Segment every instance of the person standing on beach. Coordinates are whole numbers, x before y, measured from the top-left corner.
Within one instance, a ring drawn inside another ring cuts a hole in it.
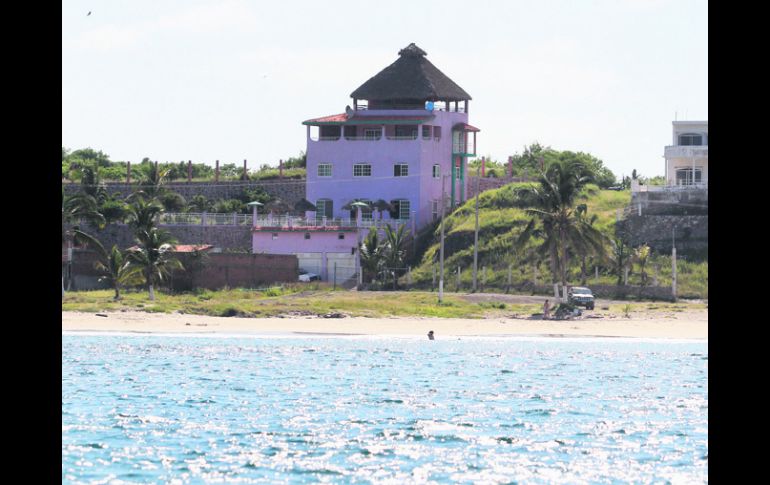
[[[434,340],[434,333],[431,329],[431,331],[429,331],[427,335],[429,339],[430,340]]]
[[[546,320],[550,319],[550,308],[549,301],[550,300],[546,299],[543,308],[543,319]]]

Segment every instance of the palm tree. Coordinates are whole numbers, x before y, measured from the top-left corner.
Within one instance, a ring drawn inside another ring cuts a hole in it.
[[[533,236],[543,237],[543,242],[538,248],[539,254],[548,256],[554,284],[559,281],[566,287],[570,254],[579,254],[582,249],[596,248],[602,236],[582,215],[586,210],[584,204],[575,208],[575,203],[585,185],[592,181],[590,168],[581,160],[559,160],[550,164],[546,171],[541,173],[538,186],[523,188],[519,193],[520,197],[533,201],[535,207],[526,209],[533,217],[517,240],[517,246],[522,247]],[[538,221],[542,224],[540,228],[535,228]]]
[[[598,231],[585,231],[585,238],[576,241],[575,250],[580,259],[581,285],[585,286],[587,279],[587,262],[589,258],[593,260],[593,258],[603,259],[606,257],[605,240],[605,236]],[[576,210],[576,216],[581,222],[585,226],[593,228],[595,223],[598,219],[598,215],[594,214],[589,217],[587,215],[587,206],[581,203]]]
[[[79,223],[82,220],[93,221],[100,229],[104,224],[104,217],[98,212],[96,200],[92,196],[82,193],[78,193],[71,196],[66,195],[62,186],[61,200],[62,206],[62,246],[66,245],[68,254],[75,243],[91,243],[96,240],[87,233],[80,230]],[[65,296],[64,275],[62,275],[62,299]],[[71,266],[71,257],[68,262]]]
[[[645,267],[650,255],[650,248],[647,244],[643,244],[634,251],[635,260],[640,264],[641,282],[642,286],[645,286],[647,283],[647,274],[645,271]]]
[[[162,195],[165,190],[164,186],[168,179],[170,171],[170,168],[159,168],[156,163],[150,163],[147,171],[142,174],[136,191],[129,195],[126,199],[130,201],[139,197],[149,199],[155,199]]]
[[[146,200],[142,195],[138,195],[132,199],[128,209],[126,220],[136,237],[142,242],[141,238],[156,226],[158,218],[163,211],[163,206],[155,200]]]
[[[403,273],[402,266],[406,252],[405,245],[408,232],[406,225],[401,224],[395,232],[389,224],[385,226],[385,243],[383,251],[383,262],[393,276],[394,290],[397,289],[397,280],[399,273]]]
[[[128,259],[129,263],[128,275],[141,274],[147,285],[150,300],[154,302],[155,298],[154,286],[162,282],[174,269],[184,269],[180,261],[171,255],[177,241],[168,231],[153,227],[148,230],[142,230],[138,232],[136,237],[139,247],[129,249]]]
[[[383,257],[383,252],[384,246],[380,243],[378,232],[375,227],[371,227],[366,237],[359,247],[361,260],[361,265],[364,275],[368,275],[372,278],[376,275],[382,265]]]
[[[624,241],[622,237],[616,237],[610,240],[611,248],[609,256],[613,271],[617,276],[617,285],[619,286],[623,284],[623,278],[625,270],[629,267],[631,260],[632,253]]]
[[[101,243],[97,240],[94,245],[100,258],[95,264],[95,268],[106,273],[98,281],[108,281],[110,285],[115,291],[115,295],[113,299],[116,301],[120,299],[120,290],[122,286],[136,282],[136,272],[132,271],[127,257],[127,253],[122,252],[115,244],[108,253]]]

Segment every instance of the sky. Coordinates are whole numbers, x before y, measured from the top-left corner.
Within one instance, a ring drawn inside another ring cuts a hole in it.
[[[354,90],[398,58],[398,51],[413,42],[427,52],[427,59],[470,94],[469,123],[479,128],[477,153],[502,162],[535,141],[558,150],[585,151],[601,159],[618,177],[635,169],[644,176],[664,175],[663,147],[672,144],[672,120],[708,120],[708,0],[597,0],[421,1],[356,2],[208,0],[161,1],[69,0],[62,3],[62,146],[72,150],[88,147],[108,153],[113,161],[184,161],[248,164],[250,169],[301,154],[307,145],[304,120],[343,112]]]

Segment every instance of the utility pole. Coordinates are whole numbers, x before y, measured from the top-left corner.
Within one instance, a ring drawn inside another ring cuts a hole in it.
[[[676,262],[676,256],[675,235],[675,228],[672,229],[672,295],[675,302],[677,298],[677,285]]]
[[[479,211],[478,202],[480,185],[479,184],[479,177],[480,165],[477,169],[476,184],[475,209],[475,221],[474,244],[474,257],[473,264],[472,287],[474,294],[477,290],[478,255],[478,243],[479,221]]]
[[[446,175],[442,175],[441,212],[440,230],[441,234],[440,251],[440,264],[439,287],[438,301],[441,303],[443,299],[444,273],[444,229],[445,205],[445,187]]]

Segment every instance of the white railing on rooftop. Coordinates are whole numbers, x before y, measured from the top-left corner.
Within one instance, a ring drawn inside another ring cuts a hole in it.
[[[354,218],[308,218],[300,216],[282,215],[258,215],[256,221],[256,227],[274,227],[278,228],[299,227],[374,227],[381,228],[388,224],[394,227],[410,223],[410,219],[381,219],[371,220],[363,219],[358,221]],[[162,213],[158,223],[164,225],[189,226],[197,225],[218,226],[250,226],[254,224],[253,214],[219,213]]]
[[[704,182],[689,184],[671,184],[661,185],[635,184],[632,180],[631,188],[631,192],[647,192],[670,191],[706,190],[708,189],[708,181]]]
[[[295,227],[374,227],[381,228],[388,224],[396,228],[401,225],[410,223],[410,219],[363,219],[359,221],[354,218],[336,218],[314,217],[308,218],[297,216],[258,216],[256,223],[257,227],[278,227],[282,228]]]

